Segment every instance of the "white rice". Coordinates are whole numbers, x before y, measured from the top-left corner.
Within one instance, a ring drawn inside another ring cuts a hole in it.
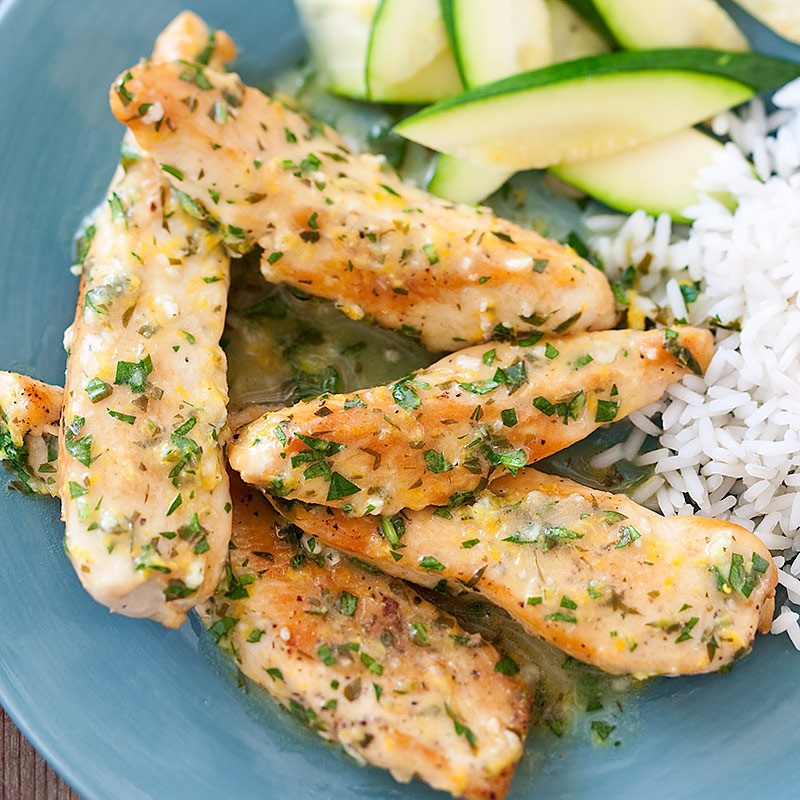
[[[635,499],[665,514],[697,514],[729,520],[755,532],[773,552],[788,600],[774,619],[772,633],[788,635],[796,648],[800,645],[800,569],[800,275],[800,81],[793,82],[774,96],[778,111],[769,115],[758,99],[739,112],[720,115],[713,123],[714,131],[732,140],[698,179],[701,201],[688,212],[695,221],[690,229],[672,225],[667,215],[654,219],[640,210],[628,217],[606,214],[587,219],[593,249],[601,256],[610,279],[615,281],[627,267],[651,259],[646,274],[638,277],[637,288],[645,315],[704,325],[715,316],[724,323],[740,322],[742,331],[717,330],[717,351],[703,379],[692,375],[670,388],[661,401],[629,416],[635,427],[630,439],[593,458],[594,466],[606,466],[621,457],[634,457],[646,435],[660,435],[661,447],[638,458],[638,463],[653,466],[655,475],[635,490]],[[699,282],[701,295],[687,306],[680,283]],[[734,213],[715,198],[728,194],[737,200]]]

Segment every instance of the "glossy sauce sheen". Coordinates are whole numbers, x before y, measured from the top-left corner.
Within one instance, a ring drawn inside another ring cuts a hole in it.
[[[59,490],[66,527],[65,548],[84,586],[100,603],[126,615],[151,617],[172,628],[181,625],[189,608],[209,595],[218,582],[230,534],[230,501],[222,448],[227,404],[226,363],[219,341],[223,328],[229,277],[229,261],[220,240],[188,215],[185,202],[169,188],[162,169],[129,141],[126,168],[118,171],[95,225],[96,232],[84,264],[75,321],[64,338],[69,351],[58,461]],[[191,48],[191,58],[208,42],[208,30],[195,16],[182,14],[159,38],[153,58]],[[223,34],[219,57],[230,56],[232,46]]]
[[[592,431],[658,399],[669,384],[691,371],[703,371],[714,350],[710,333],[688,328],[677,331],[613,331],[579,334],[559,339],[532,339],[533,345],[490,343],[452,354],[404,381],[347,395],[323,396],[262,417],[236,433],[228,451],[231,464],[247,482],[279,496],[341,508],[353,514],[393,514],[404,508],[420,509],[428,505],[447,505],[457,493],[474,491],[489,476],[512,472],[586,437]]]
[[[529,704],[522,680],[494,670],[501,657],[492,646],[469,634],[400,581],[365,571],[330,549],[298,540],[299,530],[283,522],[265,499],[233,478],[234,501],[231,570],[228,582],[199,613],[222,647],[231,651],[243,671],[324,737],[337,742],[358,759],[388,769],[396,779],[406,782],[417,774],[434,787],[475,800],[504,797],[520,755],[528,722]]]
[[[335,131],[299,115],[244,84],[237,77],[183,64],[142,65],[132,68],[124,89],[131,94],[133,107],[150,102],[163,113],[163,124],[148,116],[133,116],[112,90],[111,108],[156,159],[178,168],[173,183],[190,195],[242,253],[257,244],[263,248],[262,272],[269,281],[288,283],[316,296],[331,299],[352,318],[367,316],[384,326],[404,330],[434,352],[450,351],[506,333],[521,333],[537,327],[555,333],[612,327],[616,318],[613,296],[603,274],[578,256],[574,250],[494,216],[491,210],[452,205],[401,181],[374,156],[352,154]]]
[[[626,497],[595,490],[529,469],[517,476],[496,480],[469,504],[446,510],[405,511],[393,519],[387,539],[386,521],[352,517],[316,506],[278,503],[286,516],[310,535],[380,567],[385,572],[428,586],[444,580],[468,586],[511,613],[527,630],[575,657],[609,672],[640,677],[710,672],[724,667],[748,651],[757,630],[768,631],[772,620],[777,571],[767,548],[755,535],[732,523],[698,517],[661,517]]]

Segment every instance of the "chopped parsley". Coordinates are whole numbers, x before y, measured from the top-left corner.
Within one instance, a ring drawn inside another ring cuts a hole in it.
[[[128,385],[133,393],[140,393],[144,392],[147,384],[147,376],[153,372],[153,364],[149,354],[145,358],[138,362],[118,361],[116,366],[115,385]]]
[[[516,661],[506,654],[494,667],[494,671],[509,676],[517,674],[520,670],[520,669]]]

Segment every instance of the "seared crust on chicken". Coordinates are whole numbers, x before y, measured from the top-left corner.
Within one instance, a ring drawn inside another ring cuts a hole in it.
[[[303,540],[298,529],[282,520],[259,493],[234,478],[231,564],[228,581],[199,613],[220,645],[231,650],[244,673],[267,688],[274,697],[328,739],[337,742],[357,758],[389,770],[396,779],[405,782],[417,775],[434,787],[462,797],[486,800],[504,797],[521,752],[530,710],[522,680],[493,670],[501,657],[493,647],[470,635],[401,581],[360,569],[338,553]]]
[[[283,513],[309,535],[375,565],[387,573],[425,585],[444,579],[473,589],[506,610],[528,630],[576,658],[612,673],[679,675],[715,671],[733,662],[749,649],[757,630],[768,632],[773,613],[777,571],[767,548],[755,535],[734,524],[700,517],[662,517],[625,497],[587,488],[574,482],[528,469],[516,476],[502,478],[457,508],[405,511],[391,519],[350,518],[339,511],[276,500]]]
[[[326,395],[262,417],[236,434],[229,448],[230,463],[245,481],[275,495],[337,507],[356,515],[375,513],[391,515],[404,508],[420,509],[428,505],[446,505],[460,494],[483,486],[489,476],[514,471],[584,438],[596,428],[658,399],[669,384],[691,371],[703,372],[714,352],[710,332],[687,328],[677,331],[607,331],[518,344],[496,343],[478,346],[453,354],[399,382],[346,395]]]
[[[455,206],[398,180],[375,156],[352,154],[336,131],[302,117],[241,82],[237,76],[185,64],[140,64],[121,76],[111,91],[111,109],[135,134],[140,144],[160,162],[171,166],[174,185],[191,196],[199,211],[241,252],[260,244],[264,251],[262,269],[267,280],[288,283],[312,294],[332,300],[354,319],[366,315],[385,327],[400,329],[422,341],[433,352],[450,351],[492,338],[497,332],[520,333],[536,328],[554,333],[612,328],[616,317],[614,299],[605,276],[568,247],[496,217],[489,209]],[[145,106],[150,113],[138,114],[132,111]]]

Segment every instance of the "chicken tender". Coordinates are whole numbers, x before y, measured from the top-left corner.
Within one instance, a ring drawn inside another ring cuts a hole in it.
[[[703,673],[726,668],[749,650],[757,630],[770,630],[778,572],[767,549],[757,536],[734,524],[700,517],[662,517],[625,497],[587,488],[568,480],[525,469],[519,476],[502,478],[453,509],[422,509],[380,519],[356,518],[322,507],[276,501],[285,515],[309,535],[394,575],[424,585],[467,586],[506,610],[530,632],[578,659],[612,673],[646,676]]]
[[[223,330],[230,261],[218,237],[196,221],[182,196],[172,191],[160,166],[126,139],[122,162],[103,208],[92,226],[93,240],[84,261],[76,318],[64,339],[69,351],[59,445],[58,480],[66,529],[65,548],[85,589],[112,610],[134,617],[151,617],[172,628],[181,625],[189,608],[210,595],[220,578],[230,535],[230,498],[222,448],[227,404],[226,359],[218,343]],[[195,16],[182,14],[159,38],[154,56],[184,52],[184,57],[213,60],[231,55],[229,42],[216,57],[216,39]]]
[[[338,743],[357,758],[389,770],[398,781],[407,782],[416,774],[435,788],[476,800],[504,797],[521,752],[530,712],[525,686],[518,676],[508,676],[494,670],[501,657],[493,647],[464,632],[454,621],[400,581],[362,569],[329,548],[315,547],[296,527],[282,520],[261,495],[234,478],[231,564],[227,582],[199,613],[218,643],[232,652],[244,673],[265,687],[276,699],[325,737]]]
[[[333,302],[352,318],[367,317],[418,338],[433,352],[451,351],[489,339],[498,332],[523,333],[534,328],[556,333],[611,328],[616,318],[614,298],[605,276],[570,248],[498,218],[488,209],[453,205],[400,181],[376,156],[353,154],[335,131],[287,109],[233,75],[183,62],[170,64],[142,64],[121,75],[111,91],[111,108],[159,163],[168,164],[173,185],[187,193],[208,223],[225,234],[228,244],[244,253],[257,245],[263,248],[262,271],[269,281],[286,283]]]
[[[710,332],[687,328],[679,330],[611,331],[575,335],[558,339],[532,338],[517,344],[499,343],[478,346],[456,353],[394,384],[341,395],[325,395],[264,416],[237,432],[229,448],[230,463],[245,481],[275,495],[340,508],[352,514],[393,514],[404,508],[416,509],[455,502],[461,493],[484,487],[489,476],[514,472],[585,437],[602,424],[615,420],[658,399],[669,384],[690,372],[702,373],[714,352]]]

